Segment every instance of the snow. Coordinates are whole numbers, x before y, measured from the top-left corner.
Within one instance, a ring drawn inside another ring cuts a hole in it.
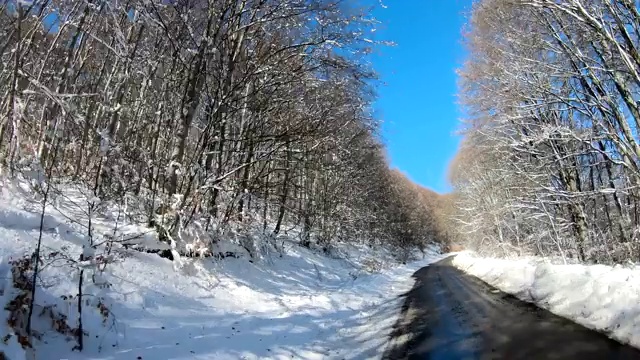
[[[453,264],[462,270],[483,280],[491,285],[516,296],[523,300],[533,303],[558,315],[572,320],[588,328],[598,330],[623,343],[627,343],[640,348],[640,267],[618,265],[614,266],[570,264],[555,264],[548,260],[537,258],[527,258],[507,260],[477,257],[474,253],[464,252],[457,255],[453,260]]]
[[[2,321],[0,324],[0,331],[4,339],[7,335],[11,335],[6,341],[0,342],[0,350],[2,350],[7,358],[11,360],[20,360],[25,359],[25,352],[17,340],[12,329],[8,326],[6,321]],[[12,285],[10,268],[5,258],[0,258],[0,302],[4,304],[8,303],[10,300]],[[3,305],[3,314],[2,319],[8,318],[8,311],[4,309]]]
[[[38,285],[33,329],[42,336],[33,339],[35,359],[321,359],[325,358],[364,359],[376,357],[384,351],[387,337],[400,312],[401,300],[399,296],[413,286],[412,272],[442,258],[437,248],[429,248],[421,260],[402,266],[391,266],[388,252],[355,245],[337,244],[334,253],[348,254],[349,258],[325,256],[322,252],[304,248],[284,239],[282,253],[275,251],[263,259],[250,262],[248,257],[195,259],[182,257],[178,263],[153,254],[125,248],[116,242],[110,254],[102,246],[92,252],[86,249],[88,219],[78,192],[68,188],[49,205],[44,220],[42,243],[44,255]],[[5,280],[1,301],[8,302],[16,290],[12,288],[9,261],[30,254],[36,246],[39,234],[41,206],[24,183],[4,182],[0,195],[0,268]],[[158,249],[157,237],[142,225],[119,220],[104,214],[92,219],[94,244],[110,238],[123,239],[135,238],[139,243]],[[86,332],[83,352],[71,351],[77,342],[71,337],[54,331],[45,310],[51,309],[67,317],[70,328],[77,326],[77,297],[81,269],[84,275],[83,327]],[[25,353],[13,336],[6,342],[0,342],[0,350],[12,360],[24,358]],[[214,252],[239,251],[238,245],[220,242]],[[12,332],[2,320],[2,337]],[[101,265],[105,259],[109,262],[102,272]],[[89,260],[78,261],[83,253]],[[372,273],[366,268],[377,268]]]

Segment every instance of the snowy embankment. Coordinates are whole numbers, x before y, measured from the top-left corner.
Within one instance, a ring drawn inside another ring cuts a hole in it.
[[[574,321],[586,327],[598,330],[624,343],[628,343],[636,347],[640,347],[640,267],[634,267],[595,265],[565,265],[553,264],[540,258],[528,258],[512,260],[481,258],[464,251],[454,258],[453,264],[462,270],[481,279],[490,284],[525,301],[532,302],[556,314]]]
[[[154,254],[128,249],[115,242],[101,255],[95,254],[94,259],[109,259],[97,265],[79,261],[86,238],[86,220],[76,204],[82,202],[67,195],[56,198],[44,217],[42,243],[43,260],[37,285],[32,344],[26,355],[38,359],[304,359],[338,358],[345,359],[371,358],[382,352],[400,307],[398,296],[413,286],[412,272],[442,257],[432,248],[421,261],[368,273],[364,266],[385,255],[364,247],[341,245],[340,251],[351,256],[347,258],[328,257],[285,240],[283,252],[254,261],[248,258],[202,259],[184,258],[174,262]],[[37,244],[41,219],[36,201],[30,199],[29,189],[22,184],[3,184],[0,196],[0,269],[5,280],[2,290],[4,305],[12,300],[19,292],[10,270],[17,259],[28,259]],[[120,221],[116,232],[113,219],[102,216],[92,220],[94,239],[126,238],[133,234],[147,242],[155,241],[146,228]],[[4,318],[0,348],[9,359],[17,360],[25,355]],[[84,270],[82,322],[85,333],[83,352],[73,351],[78,322],[77,301],[79,273]]]

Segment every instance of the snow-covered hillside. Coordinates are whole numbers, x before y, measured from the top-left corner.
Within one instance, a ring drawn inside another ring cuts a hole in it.
[[[337,248],[349,257],[327,257],[320,252],[300,247],[293,242],[285,241],[283,254],[275,252],[258,261],[243,257],[168,260],[157,255],[124,248],[118,241],[111,243],[113,248],[94,254],[91,261],[79,261],[86,238],[86,221],[76,198],[62,195],[55,198],[43,219],[42,258],[35,301],[33,350],[23,351],[16,336],[3,320],[0,348],[11,360],[31,357],[39,359],[214,359],[369,358],[381,353],[400,307],[398,296],[412,286],[411,274],[417,269],[441,257],[435,249],[430,249],[421,260],[404,266],[386,266],[370,273],[367,269],[380,265],[375,258],[384,258],[384,254],[364,247],[342,245]],[[29,258],[37,243],[41,219],[37,201],[32,200],[27,184],[7,183],[2,186],[0,209],[0,270],[4,279],[2,291],[4,304],[11,302],[19,293],[10,269],[16,260]],[[132,236],[154,241],[147,229],[121,220],[102,216],[92,219],[94,241]],[[82,318],[85,333],[83,352],[73,351],[78,323],[77,295],[80,270],[84,270]]]
[[[556,264],[548,260],[537,258],[525,258],[517,260],[509,260],[477,257],[470,253],[465,252],[456,256],[453,261],[454,265],[463,270],[506,292],[513,294],[523,300],[531,302],[556,314],[572,320],[587,327],[601,331],[624,343],[629,343],[636,347],[640,347],[640,267],[632,266],[626,267],[619,265],[613,267],[604,265]]]

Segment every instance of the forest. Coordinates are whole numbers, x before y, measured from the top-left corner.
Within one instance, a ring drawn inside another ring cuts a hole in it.
[[[272,240],[282,233],[295,234],[302,245],[329,249],[335,240],[412,249],[435,241],[502,256],[530,254],[593,262],[617,263],[639,258],[638,242],[640,161],[640,52],[638,48],[640,17],[636,4],[629,1],[482,0],[474,3],[463,38],[469,55],[459,70],[459,99],[465,115],[460,126],[462,145],[449,170],[453,193],[441,196],[414,183],[391,166],[380,134],[381,120],[372,109],[380,81],[369,60],[372,54],[391,44],[374,36],[379,23],[372,15],[373,6],[331,1],[265,0],[186,1],[54,2],[3,2],[0,14],[0,153],[5,174],[43,179],[33,189],[47,195],[73,183],[87,193],[86,213],[96,212],[106,203],[128,206],[128,216],[157,230],[163,239],[178,241],[183,248],[194,239],[186,233],[196,228],[206,234],[205,247],[232,233],[261,234]],[[246,248],[258,251],[260,242],[251,236]]]
[[[390,167],[380,135],[380,120],[373,115],[372,106],[379,80],[369,63],[369,55],[388,44],[373,37],[378,22],[372,17],[370,7],[326,0],[289,0],[63,1],[53,0],[41,2],[0,2],[0,152],[4,176],[23,176],[34,179],[34,191],[42,193],[42,211],[69,186],[81,189],[87,200],[82,206],[88,217],[110,206],[125,207],[128,220],[147,224],[179,249],[205,247],[239,232],[243,247],[253,253],[282,233],[295,234],[301,245],[329,249],[333,240],[406,249],[420,248],[441,238],[434,206],[430,205],[437,195],[411,182],[406,176]]]
[[[595,336],[611,335],[620,341],[640,345],[639,273],[640,230],[640,3],[629,0],[398,0],[387,9],[386,0],[0,0],[0,279],[0,299],[6,315],[0,321],[0,359],[87,358],[103,359],[374,358],[395,343],[435,357],[457,347],[481,346],[495,357],[498,342],[511,359],[517,351],[545,358],[544,351],[592,349]],[[603,333],[581,335],[557,321],[556,314]],[[385,111],[403,123],[403,135],[391,140]],[[381,60],[397,38],[405,48]],[[399,66],[395,87],[383,88]],[[460,49],[443,39],[461,39]],[[534,305],[549,310],[549,322]],[[421,152],[420,135],[431,144]],[[570,345],[558,348],[559,335]],[[459,64],[451,58],[464,49]]]
[[[460,230],[457,240],[482,253],[501,256],[524,255],[555,256],[576,261],[595,263],[637,262],[640,252],[638,237],[640,188],[640,54],[639,50],[640,16],[637,2],[625,0],[521,0],[483,0],[475,2],[465,33],[465,42],[469,56],[460,70],[460,101],[467,114],[461,129],[464,139],[460,151],[451,165],[450,176],[454,187],[455,209],[452,214]]]

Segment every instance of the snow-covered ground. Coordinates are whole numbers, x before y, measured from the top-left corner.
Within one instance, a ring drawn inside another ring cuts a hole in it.
[[[125,249],[116,243],[109,253],[104,248],[101,256],[110,260],[103,272],[95,263],[88,264],[78,261],[86,243],[87,219],[83,217],[81,200],[62,195],[57,196],[44,219],[42,245],[44,255],[37,290],[34,329],[39,335],[27,356],[42,359],[315,359],[327,358],[356,359],[374,358],[384,350],[387,335],[396,320],[401,305],[398,296],[413,286],[412,272],[441,257],[435,249],[430,249],[422,259],[407,265],[386,268],[372,273],[365,271],[365,265],[385,255],[364,247],[341,245],[340,251],[350,255],[349,259],[333,258],[286,241],[282,257],[278,253],[250,263],[249,258],[201,259],[182,259],[177,263],[153,254]],[[0,195],[0,271],[3,278],[0,301],[8,302],[15,296],[9,262],[31,254],[36,245],[40,227],[40,211],[26,184],[4,183]],[[63,314],[71,328],[77,326],[77,294],[80,269],[85,269],[82,319],[85,332],[83,352],[71,351],[76,342],[72,335],[58,333],[52,329],[52,313]],[[92,219],[94,241],[108,239],[107,235],[125,237],[134,233],[153,241],[143,227],[120,220],[116,232],[113,218],[103,216]],[[25,355],[3,319],[0,348],[10,359],[17,360]]]
[[[572,320],[586,327],[599,330],[624,343],[629,343],[636,347],[640,347],[640,267],[593,265],[566,265],[554,264],[547,260],[536,258],[526,258],[515,260],[480,258],[471,253],[464,252],[457,255],[453,261],[455,266],[506,292],[513,294],[523,300],[532,302],[556,314]]]

